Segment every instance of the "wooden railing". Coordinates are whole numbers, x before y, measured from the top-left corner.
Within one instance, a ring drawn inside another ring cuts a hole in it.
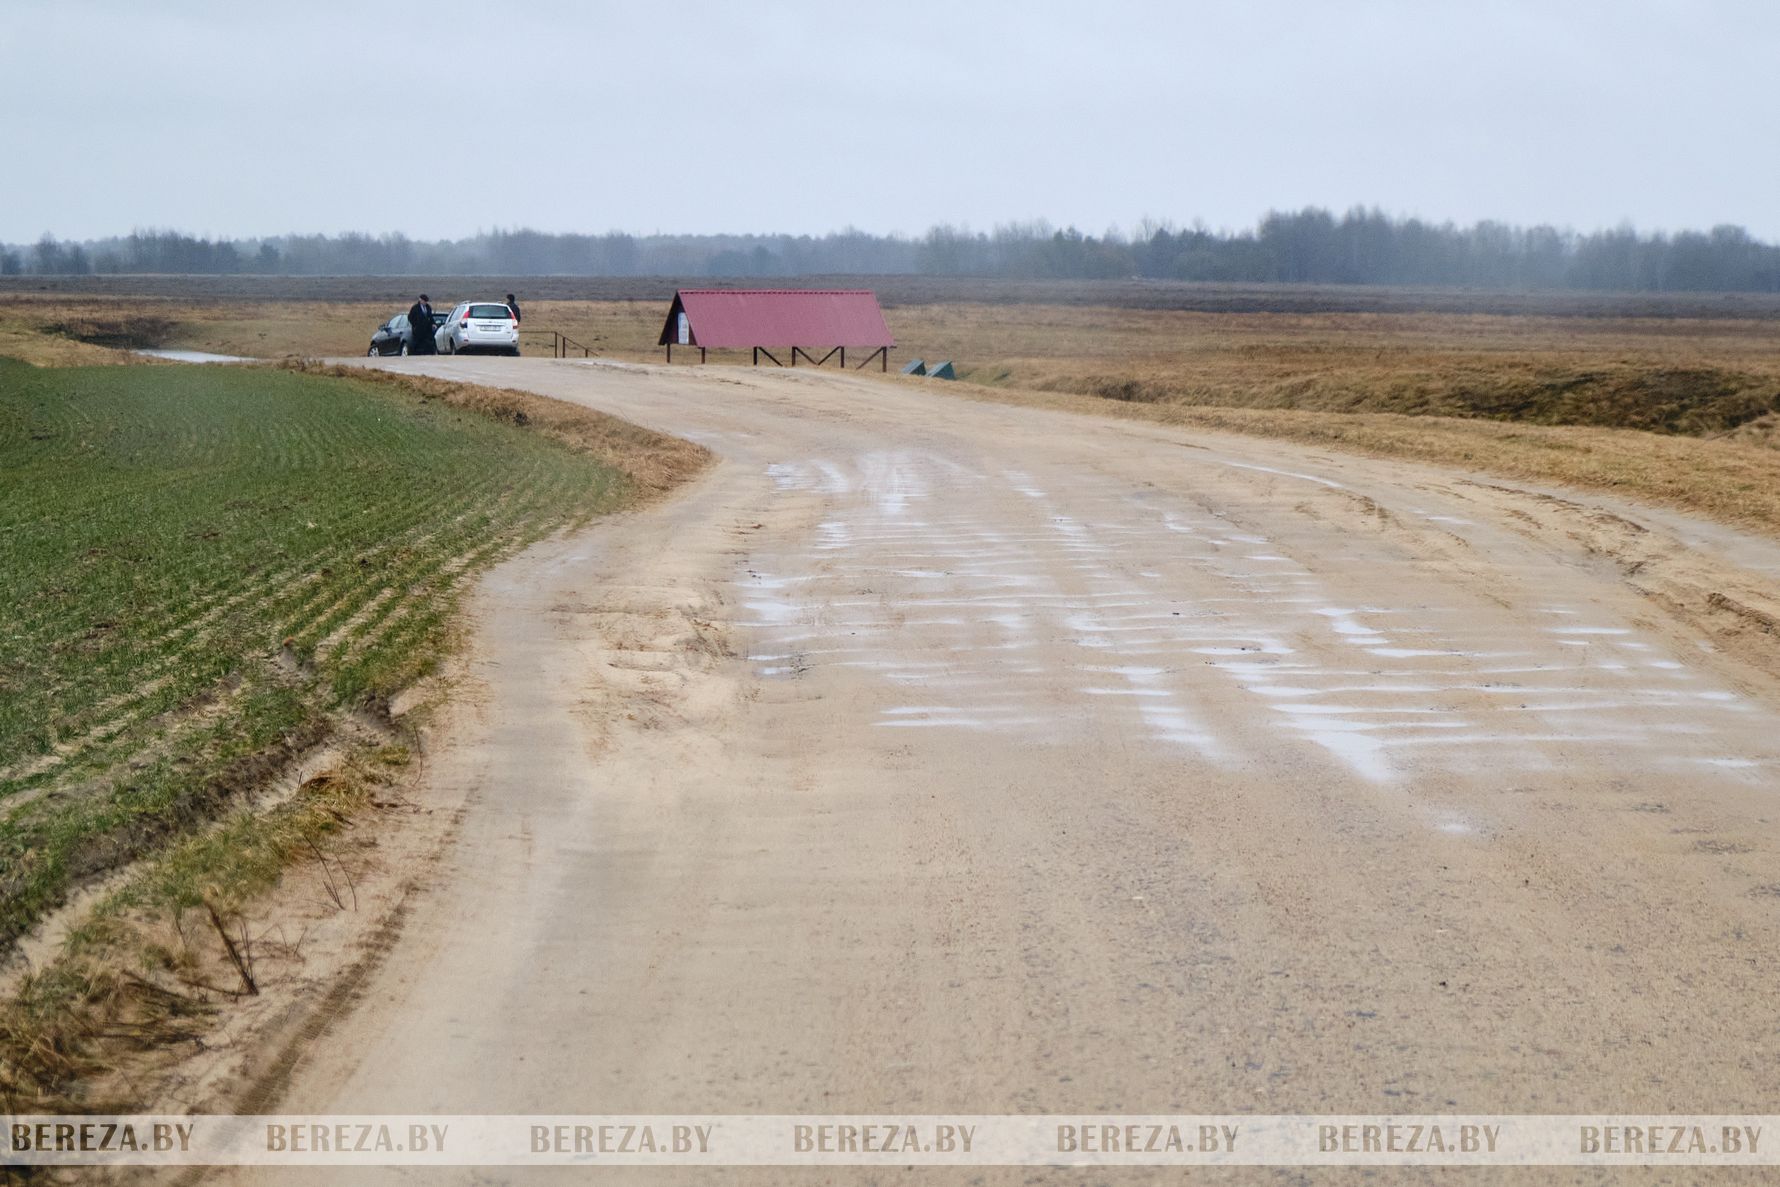
[[[583,358],[589,358],[594,356],[593,348],[577,341],[556,330],[522,328],[520,334],[523,342],[524,336],[529,334],[541,338],[549,338],[551,358],[568,358],[575,354]]]

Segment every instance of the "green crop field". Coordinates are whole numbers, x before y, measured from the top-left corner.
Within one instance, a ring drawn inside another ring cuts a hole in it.
[[[374,383],[273,370],[206,367],[33,368],[0,358],[0,757],[0,949],[78,883],[206,823],[282,760],[325,737],[342,709],[380,708],[391,694],[432,669],[449,641],[451,611],[469,576],[524,542],[618,504],[628,485],[622,473],[539,433]]]

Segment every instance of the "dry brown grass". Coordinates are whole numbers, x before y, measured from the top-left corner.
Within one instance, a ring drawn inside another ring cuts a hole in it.
[[[164,327],[150,345],[267,359],[363,356],[376,327],[395,314],[405,312],[414,294],[394,291],[384,301],[202,301],[155,297],[73,297],[29,294],[0,296],[0,354],[50,366],[63,361],[102,363],[127,361],[112,354],[80,350],[82,343],[49,331],[51,327],[104,326],[126,320],[156,323]],[[657,359],[660,351],[653,346],[665,314],[664,302],[525,301],[521,298],[527,331],[555,329],[612,358]],[[527,332],[523,345],[527,353],[548,353],[548,336]],[[449,308],[454,299],[450,290],[434,284],[435,307]]]
[[[112,348],[93,345],[62,337],[47,335],[38,329],[0,321],[0,357],[8,357],[38,366],[113,365],[123,363],[154,363],[158,361]]]
[[[1780,406],[1780,334],[1760,320],[1505,317],[1417,314],[1228,315],[1064,307],[924,307],[896,311],[893,319],[908,353],[955,360],[963,377],[984,383],[1151,403],[1457,416],[1692,432],[1723,431]]]
[[[104,298],[17,295],[0,298],[0,354],[43,365],[131,361],[132,355],[77,341],[83,329],[97,330],[101,338],[120,323],[133,323],[149,337],[129,345],[191,349],[260,358],[363,354],[376,327],[395,313],[404,311],[411,299],[378,304],[314,302],[302,304],[195,301],[150,297]]]
[[[1081,414],[1289,440],[1373,456],[1412,459],[1544,483],[1567,484],[1674,507],[1780,537],[1780,450],[1726,439],[1707,439],[1575,426],[1544,426],[1382,413],[1334,413],[1127,403],[1071,394],[1022,391],[962,383],[954,389],[961,395],[994,402],[1051,408]]]
[[[1770,413],[1750,421],[1723,435],[1722,439],[1748,445],[1764,446],[1770,448],[1780,448],[1780,413]]]
[[[341,832],[385,797],[412,753],[406,742],[378,747],[365,743],[351,749],[327,776],[312,780],[287,802],[261,814],[242,812],[142,863],[73,930],[51,964],[24,977],[12,995],[0,1003],[0,1105],[8,1112],[132,1111],[149,1103],[131,1095],[137,1087],[116,1073],[133,1060],[180,1043],[201,1043],[213,1024],[210,1017],[243,991],[216,935],[203,924],[210,910],[234,924],[298,862],[333,849]],[[108,1080],[118,1099],[91,1096],[86,1087],[94,1079]]]

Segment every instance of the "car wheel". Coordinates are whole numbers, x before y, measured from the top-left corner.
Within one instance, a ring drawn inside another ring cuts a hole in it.
[[[407,357],[410,353],[410,346],[406,341],[400,346],[399,354],[403,357]]]
[[[368,357],[377,357],[380,353],[376,344],[372,343],[369,347],[366,353]]]

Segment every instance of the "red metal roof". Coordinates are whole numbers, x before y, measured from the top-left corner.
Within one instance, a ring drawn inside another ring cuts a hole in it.
[[[678,290],[658,345],[678,344],[677,315],[684,310],[689,322],[690,344],[710,348],[789,347],[891,347],[895,344],[874,293],[868,290],[683,290]]]

